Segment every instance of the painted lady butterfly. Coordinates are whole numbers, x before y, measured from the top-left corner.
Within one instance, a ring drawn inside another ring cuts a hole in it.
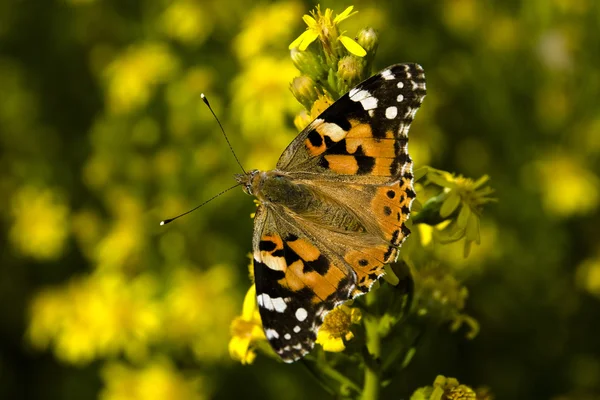
[[[405,226],[415,194],[413,187],[412,161],[407,151],[409,127],[426,94],[425,76],[422,67],[416,64],[399,64],[391,66],[361,83],[334,103],[300,133],[282,154],[275,169],[270,171],[255,170],[235,176],[246,193],[255,196],[260,203],[256,213],[253,240],[254,267],[258,306],[267,339],[284,362],[293,362],[304,356],[313,348],[317,332],[326,314],[339,304],[368,292],[373,283],[384,274],[383,265],[396,260],[399,247],[411,231]]]

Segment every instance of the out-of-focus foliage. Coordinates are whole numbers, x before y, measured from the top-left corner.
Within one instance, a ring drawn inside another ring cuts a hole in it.
[[[288,90],[296,72],[287,46],[307,28],[300,17],[314,6],[296,0],[262,3],[177,0],[137,2],[69,0],[60,2],[3,2],[0,6],[0,192],[2,264],[0,271],[0,398],[87,398],[126,399],[239,397],[286,398],[326,397],[299,365],[285,366],[265,358],[246,368],[229,358],[230,323],[241,309],[247,286],[246,256],[250,248],[253,205],[250,199],[232,191],[168,227],[158,227],[160,220],[186,210],[229,186],[238,168],[212,117],[199,99],[202,91],[209,97],[245,167],[270,169],[297,131],[292,120],[302,107]],[[446,0],[417,2],[378,1],[354,4],[360,13],[343,22],[349,38],[363,26],[374,26],[380,37],[375,70],[402,61],[419,62],[428,74],[428,96],[412,127],[410,150],[417,167],[427,165],[468,177],[490,176],[498,198],[481,220],[481,244],[464,260],[465,240],[436,248],[433,229],[420,223],[412,238],[429,247],[461,283],[442,281],[448,300],[465,308],[447,315],[450,325],[461,315],[475,317],[482,329],[472,342],[464,339],[474,326],[464,319],[458,335],[450,335],[446,326],[423,334],[411,363],[382,390],[382,397],[405,398],[440,373],[473,385],[487,384],[498,398],[594,399],[600,395],[599,307],[600,295],[600,101],[600,53],[600,5],[592,0],[534,0],[523,2]],[[321,6],[341,11],[350,4],[328,1]],[[435,282],[437,273],[416,276],[416,282]],[[460,302],[465,285],[470,293],[466,305]],[[445,312],[442,300],[429,308]]]

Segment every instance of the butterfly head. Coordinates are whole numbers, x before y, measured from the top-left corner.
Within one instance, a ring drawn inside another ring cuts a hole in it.
[[[260,170],[252,170],[244,174],[235,174],[234,177],[236,181],[241,185],[245,193],[249,195],[256,195],[257,191],[256,189],[258,185],[258,181]]]

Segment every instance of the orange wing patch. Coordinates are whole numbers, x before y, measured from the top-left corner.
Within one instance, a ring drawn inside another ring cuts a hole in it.
[[[348,152],[353,154],[357,151],[359,146],[360,146],[364,155],[372,157],[391,158],[395,157],[394,141],[390,139],[385,139],[377,140],[373,138],[346,138],[346,148]]]
[[[352,295],[354,297],[368,292],[373,283],[384,274],[383,265],[388,262],[395,260],[398,251],[396,247],[383,244],[372,248],[350,251],[345,257],[345,261],[351,265],[357,276],[357,282],[356,287]]]
[[[340,284],[346,277],[344,270],[337,266],[324,256],[318,248],[306,239],[294,237],[283,240],[277,235],[266,235],[261,238],[259,246],[262,262],[270,269],[283,272],[285,276],[277,281],[283,287],[296,292],[309,288],[314,294],[312,302],[316,304],[321,302],[338,291]]]
[[[333,171],[339,174],[356,175],[359,169],[358,161],[355,156],[351,155],[326,155],[324,157],[328,164],[328,168]]]
[[[409,185],[400,185],[405,182],[403,180],[393,185],[379,187],[371,203],[371,206],[374,212],[385,239],[395,246],[398,246],[410,232],[405,223],[408,218],[410,210],[409,208],[410,200],[407,189],[413,192]]]

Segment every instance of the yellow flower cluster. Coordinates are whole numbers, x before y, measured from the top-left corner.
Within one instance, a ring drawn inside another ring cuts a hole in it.
[[[432,386],[427,386],[416,390],[411,397],[410,400],[492,400],[493,398],[489,390],[485,388],[479,389],[477,391],[466,385],[460,384],[458,380],[454,378],[446,377],[439,375],[436,378]]]
[[[266,340],[256,302],[256,290],[253,284],[248,291],[244,299],[242,315],[234,319],[231,325],[231,339],[229,345],[229,351],[232,358],[239,361],[243,364],[251,364],[257,356],[255,350],[260,344],[260,342],[266,342]]]
[[[62,360],[74,364],[85,364],[97,358],[123,353],[133,360],[139,360],[145,357],[150,344],[156,341],[161,332],[160,310],[159,305],[153,299],[156,283],[151,276],[141,276],[132,281],[128,281],[121,277],[111,274],[101,274],[74,279],[64,288],[47,289],[37,294],[31,305],[31,319],[27,335],[30,340],[36,347],[45,348],[52,344],[57,357]]]
[[[354,335],[350,329],[352,324],[359,324],[362,317],[360,310],[357,308],[352,308],[346,305],[340,305],[325,316],[324,323],[318,331],[316,343],[320,344],[325,351],[334,352],[339,352],[344,351],[346,347],[344,342],[352,339]]]
[[[160,295],[159,290],[164,290],[153,274],[144,274],[132,279],[117,273],[100,273],[75,279],[64,287],[45,289],[37,294],[30,307],[31,318],[27,336],[34,346],[41,348],[52,347],[59,359],[74,364],[86,364],[96,359],[123,354],[131,361],[144,361],[148,356],[150,346],[165,341],[190,348],[199,360],[215,361],[223,358],[226,354],[227,338],[226,333],[234,311],[235,299],[229,295],[235,281],[228,267],[216,266],[205,272],[189,269],[176,270],[165,294]]]
[[[177,60],[165,44],[156,42],[131,46],[129,50],[112,61],[103,72],[107,83],[107,97],[109,109],[116,114],[124,114],[146,105],[156,84],[166,82],[178,68]]]
[[[41,260],[49,260],[58,258],[62,254],[66,239],[69,233],[68,222],[69,209],[57,191],[47,188],[39,188],[31,186],[26,186],[17,191],[12,200],[12,207],[11,211],[14,221],[10,234],[11,243],[23,254]]]
[[[198,376],[187,377],[180,373],[167,359],[156,359],[141,368],[135,368],[122,363],[109,363],[103,369],[102,374],[106,385],[98,397],[102,400],[202,400],[206,398],[207,386],[204,380]]]

